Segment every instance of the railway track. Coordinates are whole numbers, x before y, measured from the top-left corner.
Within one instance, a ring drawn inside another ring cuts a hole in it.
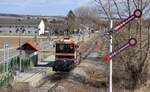
[[[58,73],[53,72],[53,75],[52,73],[49,77],[48,75],[46,78],[45,77],[43,83],[40,83],[42,84],[38,86],[33,90],[30,92],[53,92],[53,91],[58,85],[58,84],[62,82],[62,80],[66,79],[69,75],[71,73],[62,73],[58,72]],[[85,52],[81,52],[82,54],[82,60],[86,59],[86,58],[92,51],[95,47],[97,43],[97,40],[95,40],[99,38],[98,37],[94,37],[96,38],[91,41],[94,43],[90,44],[91,45],[86,48],[83,49],[86,49]]]

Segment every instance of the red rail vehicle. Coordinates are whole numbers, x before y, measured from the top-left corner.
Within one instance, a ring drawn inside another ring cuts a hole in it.
[[[81,61],[81,56],[78,49],[79,46],[74,42],[76,41],[74,41],[68,37],[66,37],[58,41],[56,41],[55,57],[55,61],[53,67],[53,71],[69,71],[74,68],[78,63],[79,65],[80,59]]]

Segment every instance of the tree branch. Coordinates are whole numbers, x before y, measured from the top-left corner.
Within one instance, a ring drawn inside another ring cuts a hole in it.
[[[96,3],[97,1],[98,5],[99,3],[102,8],[108,19],[110,20],[110,17],[103,4],[101,0],[95,0]]]
[[[138,7],[135,1],[136,0],[132,0],[134,5],[136,8],[137,10]]]
[[[114,3],[117,10],[117,15],[118,15],[120,19],[122,19],[119,9],[119,8],[115,0],[113,0]]]

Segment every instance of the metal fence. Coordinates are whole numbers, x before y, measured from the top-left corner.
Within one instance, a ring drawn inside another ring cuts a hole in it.
[[[20,62],[18,55],[15,55],[10,57],[6,59],[5,60],[5,61],[0,62],[0,86],[8,85],[10,83],[14,80],[15,72],[17,70],[19,70]],[[27,70],[30,66],[31,64],[30,59],[21,59],[21,63],[22,71],[23,71]]]

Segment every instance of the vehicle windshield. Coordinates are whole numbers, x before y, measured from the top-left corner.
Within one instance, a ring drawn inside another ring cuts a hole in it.
[[[74,44],[56,44],[56,53],[74,53]]]

